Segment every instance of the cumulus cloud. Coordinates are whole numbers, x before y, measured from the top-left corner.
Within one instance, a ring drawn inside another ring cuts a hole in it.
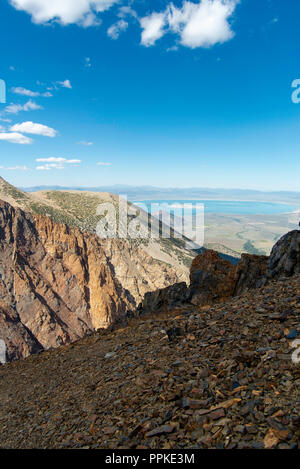
[[[54,129],[50,127],[38,123],[34,123],[30,121],[28,121],[20,124],[16,124],[11,127],[10,130],[12,131],[21,132],[27,134],[42,135],[40,136],[54,137],[57,135],[57,131]]]
[[[141,43],[146,46],[151,46],[167,32],[175,33],[179,37],[179,41],[182,45],[190,48],[205,47],[210,47],[218,43],[223,43],[231,39],[234,35],[229,20],[240,0],[202,0],[196,3],[185,0],[181,8],[176,7],[173,3],[169,4],[163,13],[155,13],[143,18],[140,22],[143,29]]]
[[[165,13],[157,13],[155,12],[148,16],[141,18],[140,23],[143,30],[142,34],[141,43],[146,47],[154,45],[156,41],[162,37],[165,33],[164,29],[166,24],[167,16]]]
[[[114,24],[108,29],[107,33],[110,38],[114,40],[118,39],[121,33],[127,30],[128,26],[128,23],[122,19],[123,20],[121,20]]]
[[[65,25],[76,23],[85,27],[99,24],[97,13],[107,10],[120,0],[53,0],[49,1],[43,0],[10,0],[11,5],[18,10],[24,11],[30,14],[34,23],[43,24],[55,21]]]
[[[222,43],[231,39],[234,35],[228,20],[233,13],[237,4],[237,0],[203,0],[198,4],[187,2],[184,3],[182,9],[177,8],[171,3],[168,12],[168,22],[171,30],[179,34],[182,45],[192,48],[201,47],[209,47],[218,43]]]
[[[21,144],[29,144],[33,143],[33,140],[32,139],[17,132],[2,132],[4,133],[0,133],[0,141],[5,141],[10,143]]]
[[[139,18],[137,13],[131,6],[134,2],[119,7],[116,12],[116,16],[122,19],[109,27],[107,34],[113,39],[117,39],[121,33],[128,28],[127,18],[138,20],[142,29],[141,44],[147,47],[152,46],[167,33],[177,35],[177,43],[189,48],[208,47],[228,41],[234,36],[230,20],[240,0],[182,0],[181,6],[175,6],[173,2],[167,3],[165,10],[160,12],[154,11],[143,17]],[[118,4],[124,3],[120,0],[53,0],[49,1],[41,0],[9,0],[12,6],[19,10],[29,13],[34,23],[45,24],[55,21],[63,25],[76,24],[86,27],[93,26],[101,22],[98,14]],[[61,86],[72,88],[69,79],[64,82],[56,82]],[[86,67],[90,66],[88,61]]]
[[[29,111],[40,110],[44,108],[31,100],[28,100],[24,105],[16,104],[12,103],[5,108],[5,112],[8,113],[13,114],[17,114],[21,111],[25,111],[27,112]]]
[[[81,160],[75,159],[69,159],[57,157],[51,157],[47,158],[40,158],[36,159],[37,164],[38,163],[45,163],[36,167],[36,170],[41,171],[48,171],[54,169],[58,170],[62,170],[65,169],[66,165],[77,166],[81,164]]]

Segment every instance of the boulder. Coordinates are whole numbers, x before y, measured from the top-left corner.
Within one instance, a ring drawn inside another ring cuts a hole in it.
[[[192,264],[190,274],[190,279],[189,300],[192,304],[199,305],[208,305],[220,301],[233,295],[236,281],[236,267],[228,261],[223,259],[218,252],[211,250],[207,250],[203,253],[195,258]]]
[[[238,264],[236,268],[236,282],[234,292],[234,296],[239,295],[245,291],[254,288],[258,288],[264,285],[268,261],[268,256],[262,256],[246,254],[242,254],[241,259]]]
[[[268,263],[266,275],[267,279],[275,279],[281,277],[289,277],[296,275],[300,273],[300,230],[295,230],[288,233],[281,238],[279,240],[274,246],[271,252]]]

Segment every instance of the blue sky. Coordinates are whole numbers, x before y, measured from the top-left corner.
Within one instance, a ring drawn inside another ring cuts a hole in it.
[[[300,79],[299,48],[300,4],[294,0],[241,0],[164,1],[154,0],[51,0],[0,0],[0,31],[1,47],[0,78],[6,82],[7,93],[6,104],[0,104],[0,174],[16,186],[27,186],[45,184],[93,186],[123,184],[168,187],[213,187],[300,191],[300,104],[292,103],[292,81]]]

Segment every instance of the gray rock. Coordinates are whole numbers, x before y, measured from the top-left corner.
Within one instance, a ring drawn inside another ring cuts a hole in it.
[[[271,252],[270,257],[268,263],[267,271],[266,275],[267,279],[273,279],[285,276],[286,277],[290,277],[294,275],[300,274],[300,230],[295,230],[288,233],[281,238],[274,246]]]

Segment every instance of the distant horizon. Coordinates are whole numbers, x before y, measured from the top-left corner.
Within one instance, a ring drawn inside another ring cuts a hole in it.
[[[181,187],[177,186],[161,186],[139,185],[120,184],[102,185],[97,186],[63,185],[57,185],[53,184],[45,185],[18,186],[18,188],[25,191],[29,191],[30,189],[45,188],[57,188],[57,190],[63,189],[68,190],[83,190],[91,191],[92,189],[111,188],[120,188],[137,189],[139,190],[144,189],[148,189],[160,191],[162,190],[169,191],[189,191],[193,190],[206,191],[224,191],[231,192],[229,191],[245,192],[249,192],[267,194],[291,194],[300,195],[300,191],[282,190],[265,190],[251,189],[235,187],[230,188],[218,187],[192,186],[185,186]]]

